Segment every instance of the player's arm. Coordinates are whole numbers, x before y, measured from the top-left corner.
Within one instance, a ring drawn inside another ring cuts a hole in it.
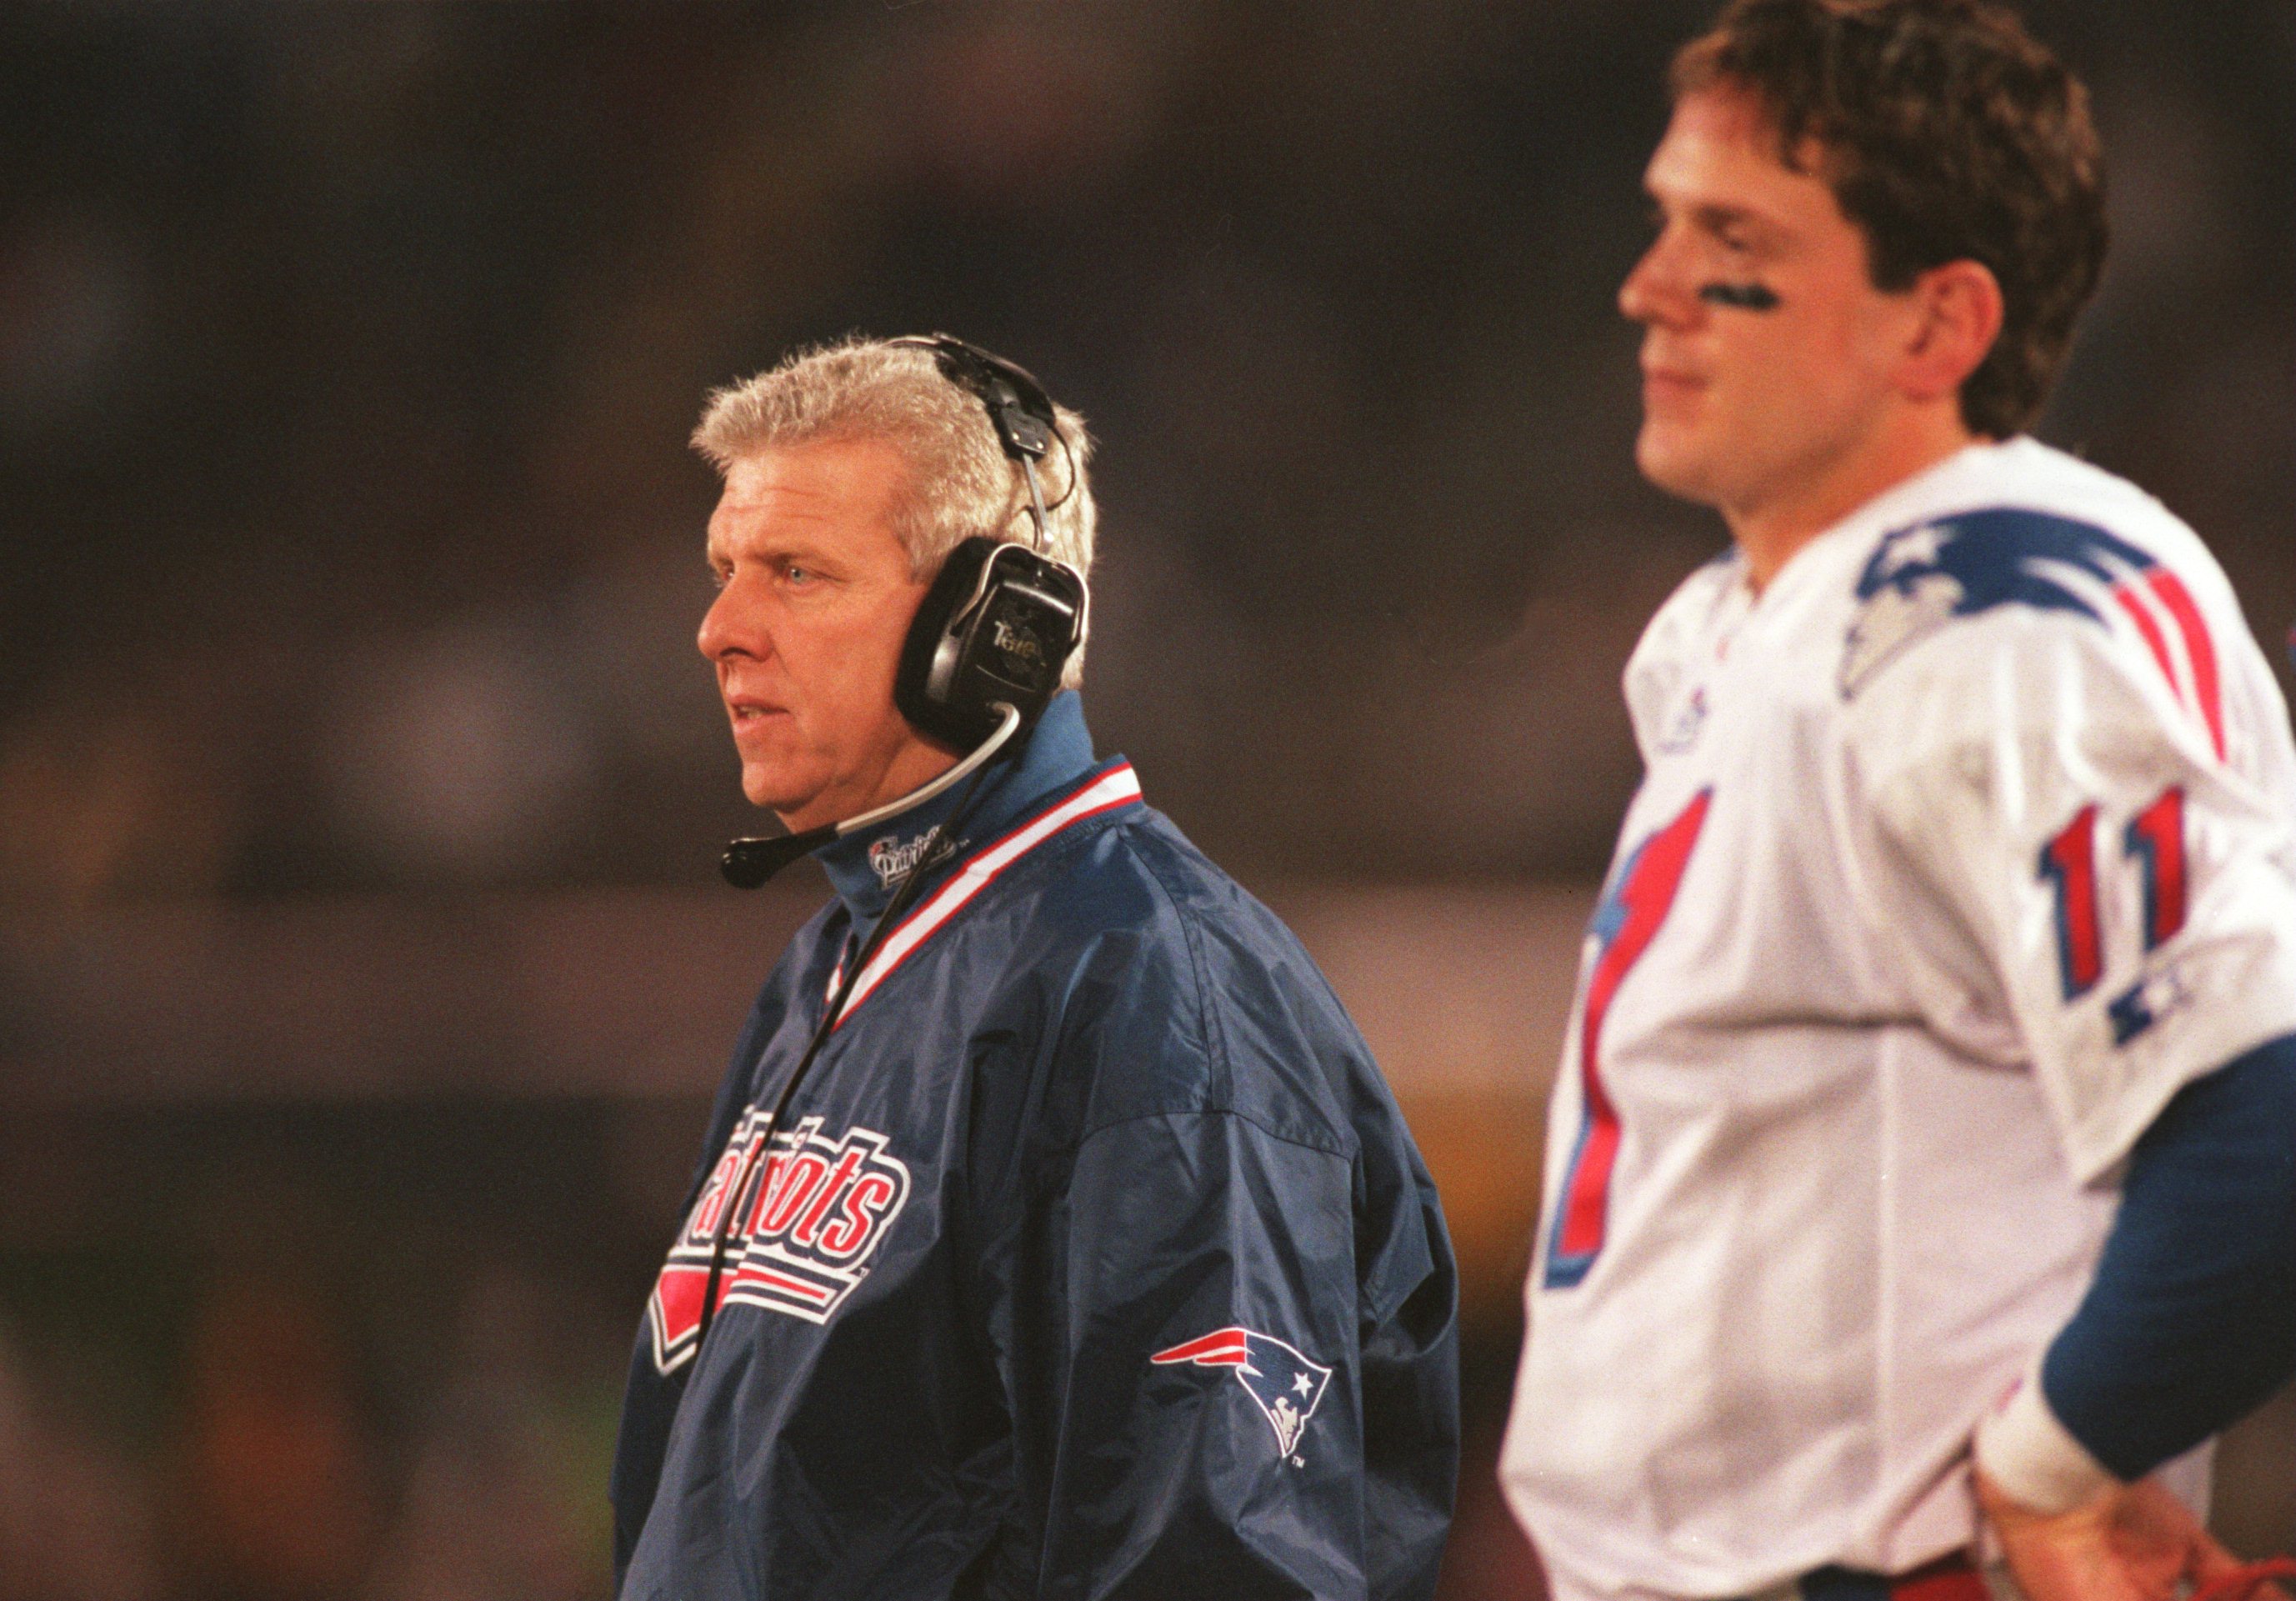
[[[1890,850],[1911,866],[1909,922],[1965,931],[2029,1053],[2072,1176],[2093,1185],[2122,1171],[2122,1202],[2096,1276],[2072,1321],[2049,1342],[2034,1380],[1985,1425],[1980,1489],[2034,1595],[2165,1595],[2162,1564],[2194,1574],[2225,1560],[2158,1486],[2127,1487],[2235,1418],[2296,1366],[2292,1216],[2296,1216],[2296,923],[2286,817],[2210,748],[2218,732],[2102,623],[2060,614],[1998,618],[1995,638],[1949,661],[1934,656],[1923,704],[1901,707],[1898,766],[1876,803]],[[2058,1559],[2105,1564],[2075,1581],[2026,1570]],[[2048,1546],[2057,1535],[2087,1544],[2079,1561]]]
[[[2282,1036],[2184,1088],[2136,1145],[2098,1271],[2076,1314],[2046,1351],[2038,1381],[1980,1430],[1980,1459],[2000,1488],[2039,1511],[2066,1511],[2117,1481],[2134,1482],[2237,1420],[2296,1373],[2296,1036]]]
[[[2296,1036],[2282,1036],[2184,1088],[2137,1143],[2098,1271],[2076,1314],[2047,1348],[2037,1376],[1980,1425],[1977,1451],[1981,1497],[2013,1558],[2019,1558],[2036,1601],[2057,1595],[2110,1597],[2130,1580],[2110,1560],[2113,1552],[2136,1552],[2164,1596],[2177,1578],[2205,1579],[2230,1564],[2192,1515],[2144,1481],[2160,1466],[2238,1420],[2296,1372]]]

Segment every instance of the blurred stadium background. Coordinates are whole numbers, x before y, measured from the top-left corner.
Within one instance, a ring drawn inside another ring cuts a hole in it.
[[[1636,768],[1614,682],[1644,615],[1721,534],[1633,476],[1634,343],[1611,296],[1644,233],[1637,171],[1663,119],[1660,66],[1707,4],[1548,0],[1511,6],[892,0],[832,6],[13,5],[0,14],[0,1601],[579,1598],[608,1592],[603,1478],[627,1347],[750,989],[823,890],[817,876],[743,899],[715,882],[715,849],[750,821],[693,629],[708,593],[699,546],[713,480],[682,445],[704,389],[839,332],[952,329],[1022,359],[1094,421],[1105,518],[1088,703],[1102,748],[1131,753],[1155,802],[1297,924],[1378,1047],[1442,1182],[1466,1272],[1470,1454],[1447,1598],[1540,1593],[1488,1480],[1513,1355],[1546,1085],[1585,912]],[[2212,540],[2276,657],[2296,605],[2296,13],[2281,0],[2045,0],[2033,21],[2090,76],[2112,150],[2116,254],[2046,435],[2139,479]],[[2218,1522],[2251,1551],[2296,1537],[2296,1420],[2284,1397],[2226,1450]]]

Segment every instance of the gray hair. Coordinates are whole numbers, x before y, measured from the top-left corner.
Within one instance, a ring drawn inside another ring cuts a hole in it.
[[[690,443],[723,473],[735,462],[762,451],[832,439],[879,439],[898,447],[908,466],[908,480],[895,501],[893,522],[916,578],[931,579],[959,542],[978,533],[1026,544],[1034,537],[1025,477],[1000,447],[982,401],[943,375],[930,350],[857,337],[793,353],[769,371],[711,392]],[[1086,472],[1093,446],[1080,415],[1055,406],[1060,439],[1037,468],[1046,508],[1046,554],[1088,575],[1094,550],[1096,511]],[[1066,664],[1064,686],[1080,685],[1084,651],[1081,644]]]

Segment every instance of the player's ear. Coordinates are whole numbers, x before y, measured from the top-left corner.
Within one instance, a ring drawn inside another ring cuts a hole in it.
[[[1920,274],[1909,292],[1918,311],[1899,368],[1898,383],[1909,398],[1926,401],[1953,396],[1983,361],[1999,335],[2004,317],[2004,301],[1999,284],[1990,269],[1974,259],[1959,259]]]

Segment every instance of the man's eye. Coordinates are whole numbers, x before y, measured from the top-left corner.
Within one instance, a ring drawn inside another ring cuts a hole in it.
[[[730,582],[732,575],[730,567],[719,564],[712,564],[709,570],[710,579],[714,588],[723,590]]]

